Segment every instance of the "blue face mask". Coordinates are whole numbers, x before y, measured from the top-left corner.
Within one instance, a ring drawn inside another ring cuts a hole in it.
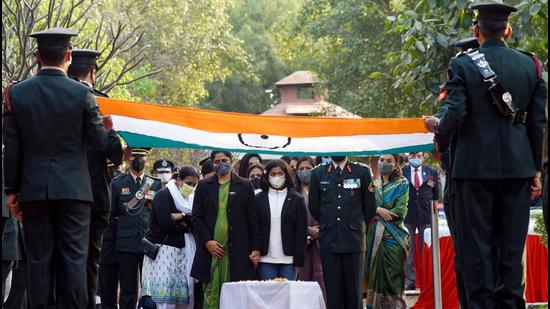
[[[306,170],[301,170],[297,172],[297,175],[302,183],[309,184],[311,176],[311,170],[305,169]]]
[[[414,158],[409,160],[410,165],[414,167],[418,167],[422,165],[423,160],[418,158]]]
[[[224,176],[228,174],[231,170],[232,167],[230,163],[225,162],[221,162],[221,163],[215,166],[215,171],[218,176]]]

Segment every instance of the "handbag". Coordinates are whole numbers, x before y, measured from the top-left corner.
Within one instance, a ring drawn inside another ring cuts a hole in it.
[[[159,250],[162,245],[158,245],[149,241],[145,236],[141,241],[141,242],[143,249],[144,254],[148,257],[153,260],[155,260],[158,254]]]
[[[150,241],[145,237],[141,240],[141,244],[143,248],[143,253],[147,256],[153,260],[155,260],[161,247],[163,246],[167,239],[169,235],[170,234],[166,234],[161,244],[159,245],[156,244]]]

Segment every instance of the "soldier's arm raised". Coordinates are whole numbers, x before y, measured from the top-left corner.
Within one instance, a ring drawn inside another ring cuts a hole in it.
[[[447,82],[445,87],[446,91],[446,96],[440,108],[440,112],[437,114],[441,116],[439,121],[437,133],[445,137],[451,136],[462,123],[467,113],[467,105],[466,107],[467,98],[464,78],[462,70],[456,58],[452,58],[449,66],[448,73],[449,81]]]
[[[105,147],[107,139],[107,132],[104,126],[102,119],[100,115],[98,106],[94,96],[92,94],[91,90],[87,89],[85,97],[84,116],[84,135],[86,138],[88,144],[92,150],[97,150],[102,151]]]
[[[105,148],[103,152],[108,159],[116,166],[122,164],[123,156],[123,150],[121,142],[115,130],[109,130],[107,140]]]

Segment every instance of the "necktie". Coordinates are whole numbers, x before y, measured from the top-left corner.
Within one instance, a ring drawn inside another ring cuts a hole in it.
[[[336,170],[337,174],[341,174],[341,170],[342,171],[340,167],[341,166],[337,166]]]
[[[417,191],[418,190],[420,186],[420,182],[418,172],[419,172],[418,169],[419,168],[415,168],[414,181],[414,187]]]
[[[136,176],[136,183],[139,187],[140,186],[141,180],[142,179],[138,176],[137,178]]]

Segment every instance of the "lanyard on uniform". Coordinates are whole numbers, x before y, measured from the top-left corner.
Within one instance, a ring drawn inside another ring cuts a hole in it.
[[[490,66],[489,62],[486,59],[484,54],[475,49],[466,53],[469,58],[471,59],[474,65],[482,77],[485,84],[493,100],[493,104],[497,106],[501,114],[506,118],[511,119],[513,124],[526,123],[527,112],[519,110],[515,105],[511,94],[497,80],[497,75]]]

